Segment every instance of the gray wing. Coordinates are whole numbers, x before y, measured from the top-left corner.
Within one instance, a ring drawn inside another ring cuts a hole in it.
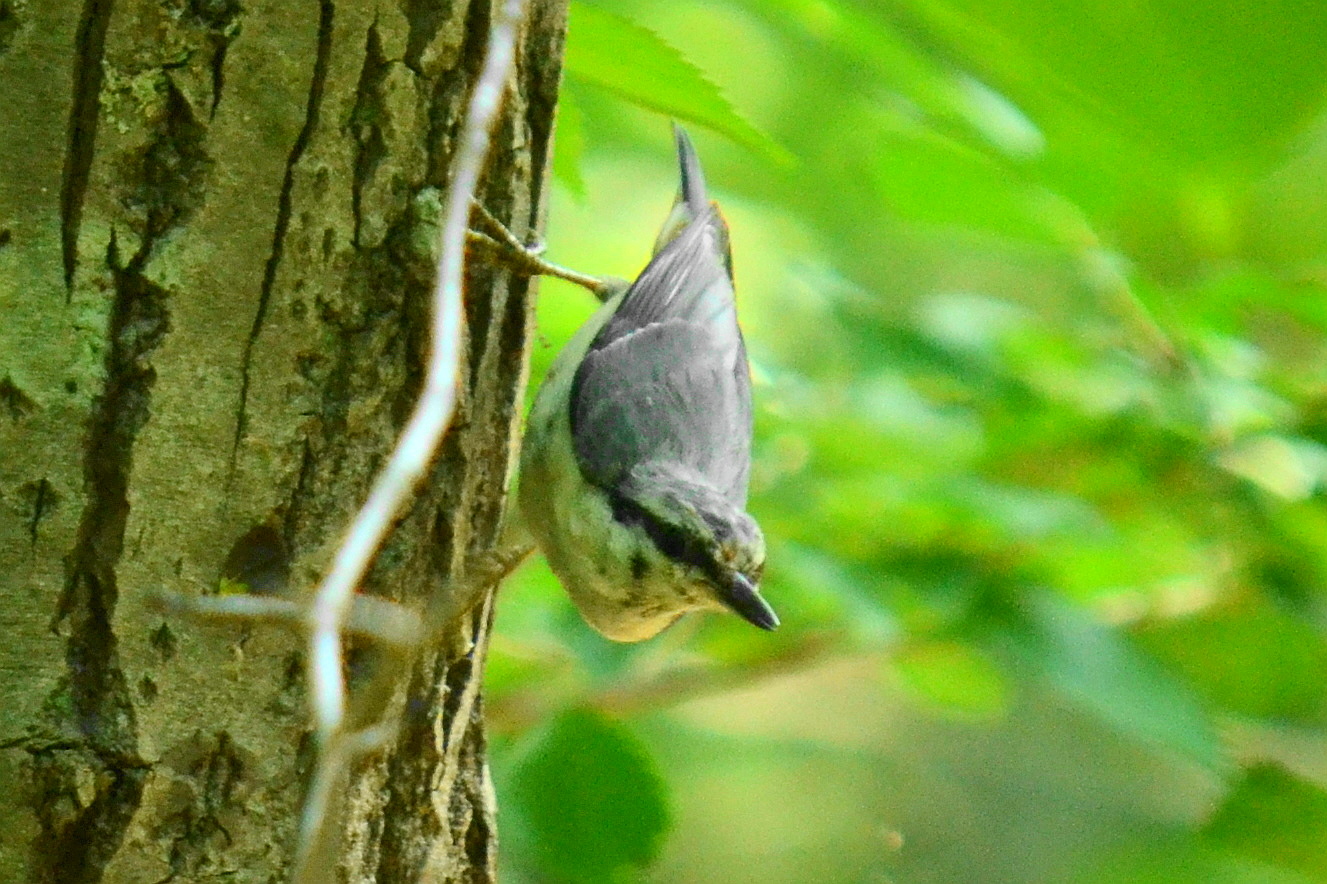
[[[720,347],[721,340],[702,325],[674,318],[623,336],[606,347],[589,353],[578,368],[572,404],[572,434],[579,465],[590,482],[612,488],[634,465],[646,462],[675,463],[692,469],[737,506],[745,506],[752,427],[749,376],[743,348],[733,350]]]
[[[727,264],[726,232],[716,210],[691,224],[659,253],[629,290],[612,319],[601,329],[578,368],[571,393],[571,424],[574,446],[583,474],[600,487],[612,487],[633,465],[647,461],[676,463],[696,471],[735,504],[745,506],[752,428],[750,378],[744,345],[736,319],[734,294]]]
[[[722,338],[722,345],[733,347],[741,345],[731,273],[727,229],[717,209],[711,205],[703,216],[690,224],[658,253],[629,289],[617,311],[600,331],[591,345],[591,351],[604,348],[622,336],[670,318],[681,318],[706,325]]]

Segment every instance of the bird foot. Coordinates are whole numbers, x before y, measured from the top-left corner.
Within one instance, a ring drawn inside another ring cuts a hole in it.
[[[612,281],[581,273],[546,260],[543,256],[546,247],[544,243],[530,244],[523,241],[476,200],[472,204],[473,213],[484,230],[471,229],[467,233],[467,242],[484,250],[494,262],[522,276],[552,276],[587,289],[602,301],[606,300],[618,289]]]

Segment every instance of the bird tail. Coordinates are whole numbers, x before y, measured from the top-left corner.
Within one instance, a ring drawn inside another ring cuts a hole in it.
[[[679,124],[673,123],[680,173],[679,189],[672,208],[657,237],[654,248],[655,255],[694,220],[707,215],[710,207],[704,177],[697,154],[687,133]]]

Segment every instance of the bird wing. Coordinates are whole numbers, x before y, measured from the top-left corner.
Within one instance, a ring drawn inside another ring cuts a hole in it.
[[[723,349],[720,338],[698,323],[673,318],[628,334],[586,356],[577,371],[572,394],[572,435],[581,472],[594,484],[612,489],[635,465],[649,462],[675,464],[691,469],[737,506],[744,506],[750,461],[751,418],[750,385],[744,352]]]
[[[735,349],[740,346],[729,254],[727,227],[715,206],[710,206],[705,215],[692,222],[657,254],[629,289],[618,309],[597,335],[590,350],[604,348],[621,336],[671,318],[681,318],[706,325],[721,335],[721,345]]]
[[[752,420],[749,368],[736,314],[734,292],[729,271],[726,227],[713,206],[704,217],[692,222],[654,258],[623,298],[615,314],[598,333],[577,370],[571,393],[571,424],[574,446],[583,474],[602,487],[613,487],[632,466],[645,462],[671,462],[692,469],[737,505],[745,506]]]

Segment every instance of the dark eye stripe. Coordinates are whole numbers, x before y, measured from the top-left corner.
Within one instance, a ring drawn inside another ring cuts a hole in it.
[[[689,536],[678,526],[664,522],[634,501],[617,492],[606,491],[614,519],[624,526],[639,526],[659,549],[669,558],[695,568],[703,573],[717,585],[725,585],[728,579],[719,565],[704,544]]]

